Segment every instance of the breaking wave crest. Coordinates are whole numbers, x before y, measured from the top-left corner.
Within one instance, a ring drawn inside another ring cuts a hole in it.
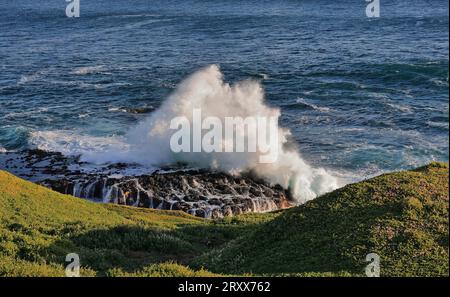
[[[182,82],[173,93],[165,101],[159,109],[154,112],[146,119],[130,130],[124,138],[105,139],[101,138],[79,138],[67,135],[62,138],[56,139],[53,143],[60,143],[58,147],[43,147],[45,149],[62,151],[68,153],[75,151],[82,154],[82,160],[99,164],[111,162],[120,162],[137,163],[150,166],[157,166],[173,164],[182,162],[197,167],[213,169],[233,174],[249,172],[273,184],[278,184],[289,190],[296,202],[300,204],[338,187],[338,180],[322,168],[313,168],[304,161],[296,149],[287,149],[289,130],[278,127],[278,159],[273,163],[259,163],[259,152],[249,153],[223,153],[219,152],[205,153],[172,152],[170,145],[170,139],[174,132],[170,127],[171,120],[177,117],[185,117],[191,120],[193,109],[201,109],[202,117],[216,117],[222,119],[226,117],[280,117],[279,109],[267,106],[264,102],[264,94],[262,86],[256,81],[245,81],[232,85],[224,82],[222,73],[217,65],[212,65],[196,72]],[[55,137],[58,135],[45,135],[41,133],[33,138],[44,137]],[[247,133],[246,139],[257,136]]]

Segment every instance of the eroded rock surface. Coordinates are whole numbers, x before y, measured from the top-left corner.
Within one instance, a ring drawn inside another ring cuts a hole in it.
[[[0,154],[0,167],[26,179],[29,179],[59,192],[100,202],[113,203],[142,207],[172,210],[181,210],[197,216],[208,218],[217,218],[251,212],[264,212],[290,207],[288,192],[279,186],[271,186],[263,181],[247,176],[232,176],[224,173],[199,170],[172,168],[166,170],[143,168],[138,165],[122,164],[113,164],[98,166],[82,162],[76,157],[67,157],[57,153],[50,153],[38,150],[30,150],[21,152]]]

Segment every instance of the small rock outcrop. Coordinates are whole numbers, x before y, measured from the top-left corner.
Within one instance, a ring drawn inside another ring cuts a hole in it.
[[[61,193],[101,202],[168,210],[181,210],[196,216],[207,218],[218,218],[253,212],[265,212],[291,207],[289,193],[278,185],[272,186],[263,181],[248,175],[234,176],[219,172],[181,168],[167,168],[167,170],[142,168],[135,164],[111,164],[100,166],[81,162],[77,156],[67,157],[59,153],[55,153],[38,150],[28,150],[28,151],[0,154],[0,163],[3,168],[21,177],[31,180]]]

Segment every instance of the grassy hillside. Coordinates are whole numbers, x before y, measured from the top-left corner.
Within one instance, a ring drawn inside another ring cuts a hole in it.
[[[269,222],[257,228],[251,233],[205,255],[196,260],[197,266],[204,266],[213,271],[229,273],[282,274],[331,275],[364,275],[365,257],[368,253],[377,253],[381,259],[381,276],[416,276],[449,275],[448,164],[434,163],[416,170],[383,175],[360,183],[352,184],[309,202],[302,206],[291,209]]]
[[[64,275],[65,257],[68,253],[79,253],[82,268],[81,275],[127,275],[133,271],[138,275],[165,276],[212,275],[204,270],[193,271],[184,266],[175,263],[185,263],[197,256],[247,232],[257,224],[271,218],[276,215],[254,215],[233,219],[233,223],[211,222],[176,211],[163,211],[106,204],[98,204],[70,196],[57,193],[37,185],[20,179],[8,173],[0,171],[0,276]]]
[[[82,267],[81,275],[136,276],[208,276],[218,274],[363,275],[365,264],[365,254],[375,252],[381,256],[381,275],[448,275],[448,164],[434,163],[416,170],[384,175],[367,181],[347,186],[299,207],[276,213],[246,215],[217,221],[204,220],[176,211],[163,211],[106,204],[98,204],[54,192],[0,171],[0,276],[64,275],[65,257],[67,253],[79,253]]]

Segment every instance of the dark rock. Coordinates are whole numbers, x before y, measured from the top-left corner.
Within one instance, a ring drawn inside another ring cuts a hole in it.
[[[220,218],[250,212],[263,212],[286,208],[291,206],[289,193],[279,185],[271,186],[263,181],[250,175],[234,176],[219,172],[204,170],[172,170],[168,172],[158,171],[148,174],[144,173],[136,176],[126,176],[127,171],[133,164],[118,163],[106,165],[95,171],[88,171],[84,170],[85,163],[79,161],[79,156],[67,157],[59,153],[55,153],[38,150],[31,150],[19,153],[2,153],[4,166],[17,167],[17,175],[27,178],[34,178],[36,182],[62,193],[93,200],[143,207],[170,210],[178,210],[190,213],[194,215],[210,218]]]

